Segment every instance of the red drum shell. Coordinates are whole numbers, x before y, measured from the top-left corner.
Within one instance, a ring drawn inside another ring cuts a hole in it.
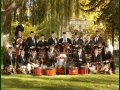
[[[34,75],[42,75],[43,73],[43,69],[40,67],[35,67],[34,70]]]
[[[73,75],[77,75],[78,73],[78,67],[70,67],[68,70],[68,74]]]
[[[79,69],[79,74],[88,74],[88,67],[84,66],[81,66]]]
[[[56,75],[56,69],[54,68],[46,68],[45,73],[45,74],[49,76],[54,75]]]
[[[62,68],[58,66],[57,69],[57,74],[65,74],[63,69]]]

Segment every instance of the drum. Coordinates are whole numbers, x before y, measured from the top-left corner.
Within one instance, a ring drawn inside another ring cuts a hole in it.
[[[78,73],[78,67],[69,67],[68,72],[68,74],[73,75],[77,75]]]
[[[43,73],[43,69],[40,67],[35,67],[33,72],[35,76],[36,75],[42,75]]]
[[[49,76],[56,75],[56,69],[54,68],[46,68],[45,73],[45,74]]]
[[[86,66],[81,66],[79,69],[79,74],[88,74],[88,67]]]

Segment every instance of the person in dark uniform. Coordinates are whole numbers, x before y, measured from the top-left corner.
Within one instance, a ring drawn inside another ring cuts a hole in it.
[[[56,64],[58,55],[54,47],[54,45],[50,45],[50,47],[49,51],[47,51],[46,55],[45,53],[46,57],[46,63],[48,67],[52,66],[56,67]]]
[[[47,44],[48,42],[48,46],[53,45],[55,46],[55,49],[57,49],[58,42],[58,38],[57,40],[56,35],[54,31],[51,32],[51,37],[49,38]]]
[[[89,73],[96,73],[100,70],[101,66],[101,64],[100,64],[102,60],[101,55],[100,53],[99,55],[98,47],[95,47],[94,49],[94,53],[91,58],[91,62],[89,68]]]
[[[36,48],[37,44],[37,38],[36,40],[35,35],[33,31],[31,31],[30,35],[31,33],[31,36],[27,38],[26,42],[27,46],[27,49],[26,54],[28,58],[30,54],[28,53],[32,51],[31,50]]]
[[[27,60],[27,69],[29,73],[32,73],[34,68],[35,67],[39,67],[39,63],[38,58],[36,51],[36,49],[32,49],[32,51]]]
[[[37,44],[37,47],[43,47],[47,46],[47,43],[44,38],[44,34],[41,34],[40,37],[40,39]]]
[[[24,49],[21,49],[20,51],[20,55],[17,56],[17,60],[16,61],[17,64],[16,69],[17,73],[27,73],[26,69],[27,61],[27,56],[26,58]]]
[[[84,46],[85,52],[88,54],[92,54],[93,52],[93,48],[92,47],[94,44],[93,39],[92,41],[89,34],[88,36],[87,34],[86,39]]]
[[[27,56],[26,58],[24,49],[21,49],[20,53],[21,54],[17,56],[17,61],[16,59],[17,64],[17,68],[21,68],[20,67],[27,64]]]
[[[93,37],[94,45],[104,44],[103,43],[103,39],[100,35],[99,31],[96,31],[96,34],[94,38]]]
[[[99,53],[98,48],[97,46],[94,51],[94,55],[93,53],[91,60],[91,63],[96,64],[97,62],[101,62],[102,60],[102,59]]]
[[[9,46],[8,49],[8,51],[4,54],[3,59],[3,70],[5,73],[6,74],[10,74],[15,73],[16,65],[16,59],[14,53],[13,55],[13,50],[12,46]]]
[[[23,47],[22,42],[23,44],[23,39],[22,32],[24,31],[24,27],[22,25],[18,25],[16,28],[15,34],[16,38],[15,36],[13,45],[14,49],[15,47],[16,55],[19,55],[19,52],[22,47]]]
[[[71,40],[69,39],[71,38],[67,38],[66,32],[63,32],[63,38],[60,39],[59,42],[60,43],[66,42],[70,44],[72,44]]]
[[[47,47],[48,47],[47,44],[47,43],[44,38],[44,34],[41,34],[40,36],[40,40],[38,41],[37,46],[38,50],[37,51],[38,53],[43,52],[45,52]]]
[[[107,45],[106,44],[104,52],[102,54],[102,61],[105,61],[104,65],[105,64],[111,63],[110,64],[110,69],[113,71],[111,72],[115,74],[115,72],[116,70],[114,69],[116,69],[115,65],[114,60],[114,58],[112,54],[109,50]]]
[[[72,44],[71,40],[69,39],[71,38],[67,38],[66,32],[63,32],[63,38],[60,38],[59,41],[59,46],[60,52],[64,50],[62,49],[66,49],[66,55],[68,51],[68,48],[69,50]]]
[[[83,47],[83,43],[84,43],[82,39],[79,38],[78,33],[76,33],[74,34],[73,47],[73,51],[76,51],[78,47]]]
[[[73,54],[73,61],[75,62],[75,66],[78,67],[86,65],[87,63],[85,55],[82,51],[82,47],[78,47],[78,51],[74,53]]]
[[[34,47],[38,46],[37,45],[37,38],[36,40],[35,35],[33,31],[31,31],[31,36],[27,38],[27,41],[26,41],[29,48]]]

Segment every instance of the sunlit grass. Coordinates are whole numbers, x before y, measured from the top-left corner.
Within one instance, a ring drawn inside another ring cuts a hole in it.
[[[84,75],[62,75],[48,76],[44,75],[40,76],[26,75],[19,74],[15,75],[4,75],[0,76],[2,77],[2,90],[118,90],[119,86],[118,80],[119,76],[118,75],[118,71],[117,74],[108,75],[100,74]]]

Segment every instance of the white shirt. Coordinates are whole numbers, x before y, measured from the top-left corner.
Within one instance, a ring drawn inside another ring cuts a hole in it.
[[[60,54],[60,57],[65,57],[66,58],[67,57],[66,54],[62,54],[64,53]]]
[[[63,38],[63,42],[67,42],[67,38]]]
[[[79,57],[82,55],[80,54],[82,53],[78,52]]]
[[[108,49],[113,55],[113,47],[111,43],[109,46],[108,44]]]

